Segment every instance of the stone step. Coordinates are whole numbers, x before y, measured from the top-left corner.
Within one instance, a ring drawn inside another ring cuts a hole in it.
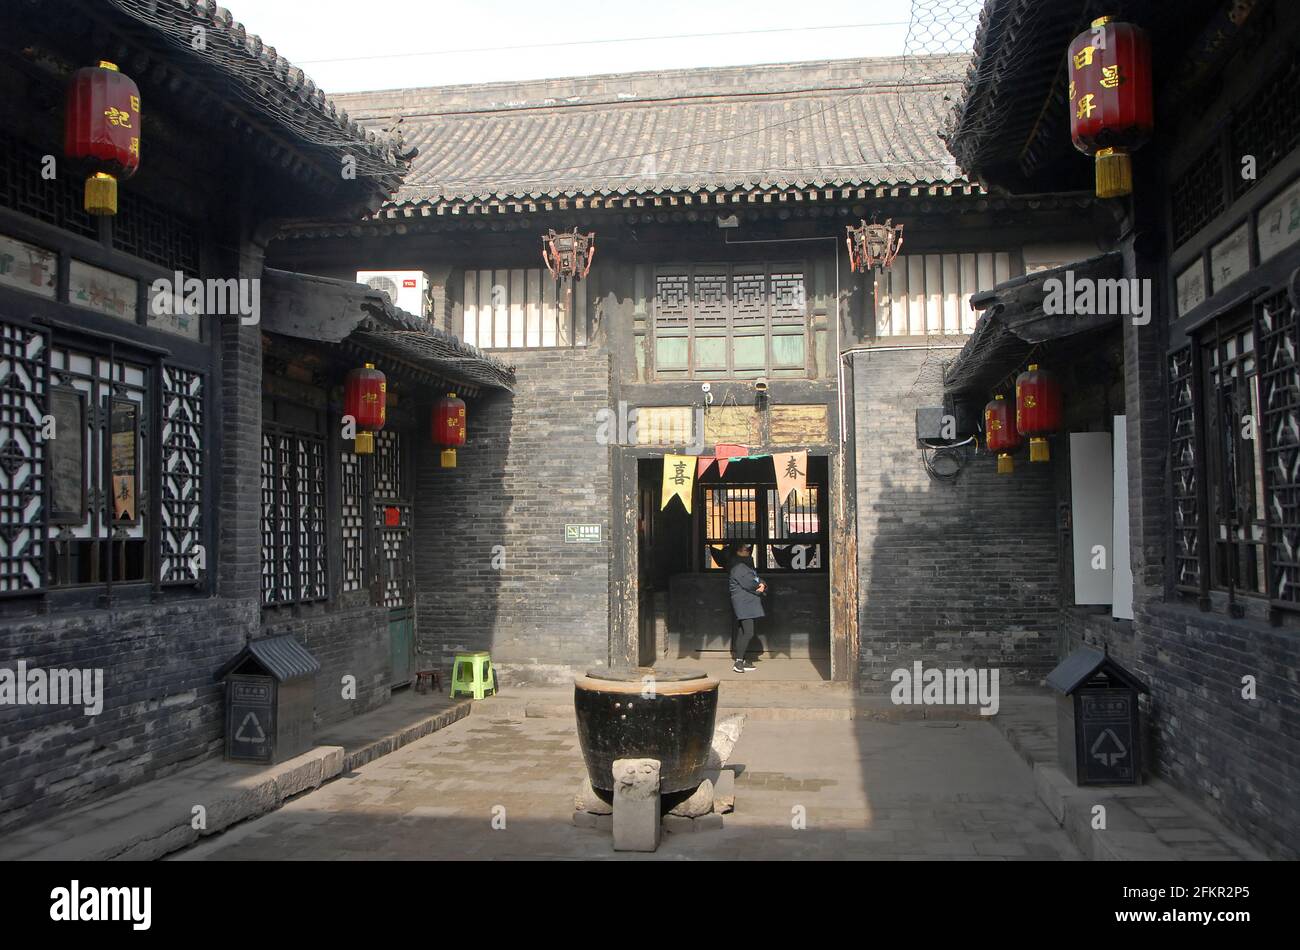
[[[1036,794],[1087,859],[1136,861],[1237,860],[1268,860],[1265,855],[1163,780],[1149,776],[1141,786],[1078,786],[1058,767],[1054,695],[1012,697],[994,724],[1024,761],[1032,768]]]
[[[922,721],[951,722],[984,719],[978,706],[902,706],[893,704],[885,694],[856,694],[837,683],[833,689],[816,690],[792,689],[772,689],[773,684],[754,684],[753,688],[738,690],[725,683],[717,706],[719,715],[742,713],[754,720],[777,721],[843,721],[866,720],[887,722]],[[573,718],[572,691],[512,689],[476,703],[474,713],[492,718],[520,719],[525,718]]]

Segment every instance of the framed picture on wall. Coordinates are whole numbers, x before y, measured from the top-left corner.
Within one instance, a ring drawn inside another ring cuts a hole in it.
[[[139,406],[133,401],[122,399],[112,399],[110,413],[110,484],[112,495],[112,520],[115,525],[136,524],[138,520],[139,482],[138,461]]]

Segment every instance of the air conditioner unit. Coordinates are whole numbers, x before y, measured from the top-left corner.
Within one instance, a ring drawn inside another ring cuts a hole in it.
[[[358,283],[365,284],[373,289],[385,292],[396,307],[418,317],[427,318],[431,315],[432,307],[431,284],[427,274],[419,271],[358,271],[356,279]]]

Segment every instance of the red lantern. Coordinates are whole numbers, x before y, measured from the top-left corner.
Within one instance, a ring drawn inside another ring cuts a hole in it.
[[[997,470],[998,474],[1012,474],[1014,466],[1012,455],[1022,444],[1022,438],[1016,424],[1015,417],[1010,405],[1000,393],[986,405],[984,412],[985,421],[986,444],[989,451],[998,453]]]
[[[442,449],[439,465],[444,468],[456,467],[456,448],[464,445],[466,441],[466,404],[453,393],[449,393],[447,397],[440,399],[434,404],[432,418],[432,438],[434,445]]]
[[[1149,42],[1144,31],[1135,25],[1115,21],[1109,16],[1092,21],[1092,27],[1075,38],[1070,46],[1067,66],[1071,132],[1076,149],[1096,157],[1096,196],[1106,198],[1128,195],[1132,190],[1132,174],[1129,151],[1143,145],[1154,130],[1152,86]]]
[[[374,439],[373,432],[383,430],[386,420],[386,378],[384,373],[376,369],[373,363],[366,363],[364,368],[354,369],[347,374],[345,385],[344,414],[353,417],[356,429],[354,448],[355,454],[372,454],[374,450]]]
[[[139,167],[141,134],[140,94],[137,85],[111,62],[101,61],[98,66],[79,69],[74,73],[67,92],[65,122],[65,154],[87,170],[84,198],[85,211],[93,215],[112,215],[117,213],[117,180],[131,178]]]
[[[1030,364],[1027,371],[1019,375],[1016,381],[1016,406],[1015,423],[1019,434],[1030,438],[1030,462],[1044,462],[1050,460],[1050,450],[1047,437],[1060,429],[1062,414],[1062,397],[1059,385],[1053,376],[1039,369],[1037,364]]]

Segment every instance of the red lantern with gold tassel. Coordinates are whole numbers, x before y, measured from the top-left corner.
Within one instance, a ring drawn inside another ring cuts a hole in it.
[[[438,400],[433,406],[432,423],[432,438],[434,445],[442,449],[440,457],[440,466],[444,468],[456,467],[456,449],[466,443],[466,404],[453,393],[449,393],[446,397]]]
[[[1079,151],[1095,156],[1096,194],[1103,199],[1131,194],[1132,172],[1129,152],[1147,142],[1154,128],[1150,47],[1145,31],[1132,24],[1114,21],[1110,16],[1094,20],[1090,29],[1077,36],[1069,47],[1068,88],[1072,140]]]
[[[1030,462],[1044,462],[1050,460],[1050,450],[1047,437],[1060,429],[1062,422],[1062,397],[1059,384],[1052,375],[1039,369],[1038,364],[1029,364],[1027,371],[1019,375],[1015,383],[1016,399],[1015,423],[1019,434],[1030,439]]]
[[[141,119],[139,90],[135,83],[110,62],[100,61],[98,65],[77,70],[73,75],[67,91],[65,121],[65,155],[87,172],[84,196],[84,210],[93,215],[115,215],[118,207],[117,181],[130,178],[140,166]]]
[[[999,394],[985,406],[985,424],[986,444],[989,451],[997,454],[997,474],[1012,474],[1014,467],[1012,454],[1020,448],[1022,441],[1011,405],[1005,399],[1003,395]]]
[[[384,373],[375,368],[374,363],[366,363],[363,368],[355,369],[348,373],[345,382],[344,414],[354,417],[356,431],[353,450],[357,454],[372,454],[374,450],[374,432],[382,430],[386,422],[386,378]]]

